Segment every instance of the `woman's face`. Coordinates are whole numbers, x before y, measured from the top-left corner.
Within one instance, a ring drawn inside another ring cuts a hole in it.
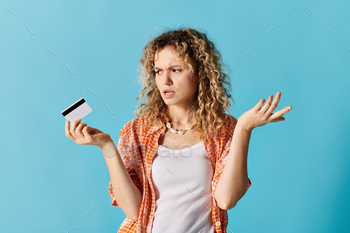
[[[155,61],[156,83],[162,97],[164,101],[167,105],[176,105],[184,107],[192,107],[197,97],[195,96],[198,83],[198,78],[193,72],[193,80],[189,74],[189,69],[185,67],[185,63],[178,58],[175,50],[168,46],[164,48],[160,51],[155,54]],[[169,89],[175,92],[171,97],[167,98],[164,92],[165,89]]]

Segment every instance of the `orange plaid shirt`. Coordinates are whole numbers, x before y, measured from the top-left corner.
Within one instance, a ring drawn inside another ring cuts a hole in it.
[[[130,176],[135,184],[143,194],[143,197],[137,221],[126,217],[119,228],[118,233],[151,233],[154,214],[155,212],[155,197],[153,183],[150,174],[153,160],[158,148],[158,139],[162,133],[166,130],[166,125],[160,125],[146,127],[146,115],[131,120],[124,125],[120,132],[118,146],[118,150]],[[230,115],[224,114],[229,123],[227,128],[220,130],[218,135],[214,137],[210,137],[203,141],[206,150],[214,172],[212,183],[212,198],[213,204],[211,209],[214,228],[215,233],[226,233],[226,229],[228,224],[228,217],[227,210],[224,210],[219,207],[214,197],[215,190],[219,179],[227,160],[237,119]],[[109,191],[112,201],[111,205],[119,207],[113,194],[111,181],[109,184]],[[249,177],[244,196],[251,184]]]

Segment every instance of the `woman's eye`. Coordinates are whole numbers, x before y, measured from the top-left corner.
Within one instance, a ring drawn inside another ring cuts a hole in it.
[[[178,69],[173,69],[173,71],[176,70],[174,71],[179,71],[180,72],[182,70]],[[159,74],[159,71],[155,71],[156,74]]]

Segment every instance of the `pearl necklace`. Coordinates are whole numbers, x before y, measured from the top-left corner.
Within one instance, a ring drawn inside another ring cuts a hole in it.
[[[175,129],[172,128],[170,123],[168,121],[166,124],[167,128],[169,128],[172,133],[175,133],[183,135],[186,131],[191,129],[193,125],[194,125],[197,123],[193,123],[192,125],[188,125],[185,129],[186,130],[182,129],[179,130]]]

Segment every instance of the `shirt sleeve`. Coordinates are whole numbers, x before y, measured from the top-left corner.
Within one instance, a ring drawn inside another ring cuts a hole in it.
[[[219,159],[217,160],[216,165],[216,170],[217,168],[220,176],[222,172],[223,171],[228,158],[229,153],[233,137],[234,130],[237,123],[237,119],[233,116],[227,115],[229,117],[227,118],[228,124],[226,128],[225,128],[221,134],[221,140],[223,147],[222,153]],[[242,197],[244,196],[251,185],[251,181],[249,177],[248,178],[247,184],[245,192]]]
[[[143,188],[139,178],[138,177],[136,171],[138,163],[139,162],[137,158],[139,157],[138,145],[135,139],[134,133],[132,130],[131,120],[128,123],[124,125],[120,132],[118,144],[118,151],[129,174],[132,180],[139,190],[143,193]],[[111,180],[108,187],[110,196],[112,200],[111,204],[116,207],[120,207],[115,198],[113,190]]]

